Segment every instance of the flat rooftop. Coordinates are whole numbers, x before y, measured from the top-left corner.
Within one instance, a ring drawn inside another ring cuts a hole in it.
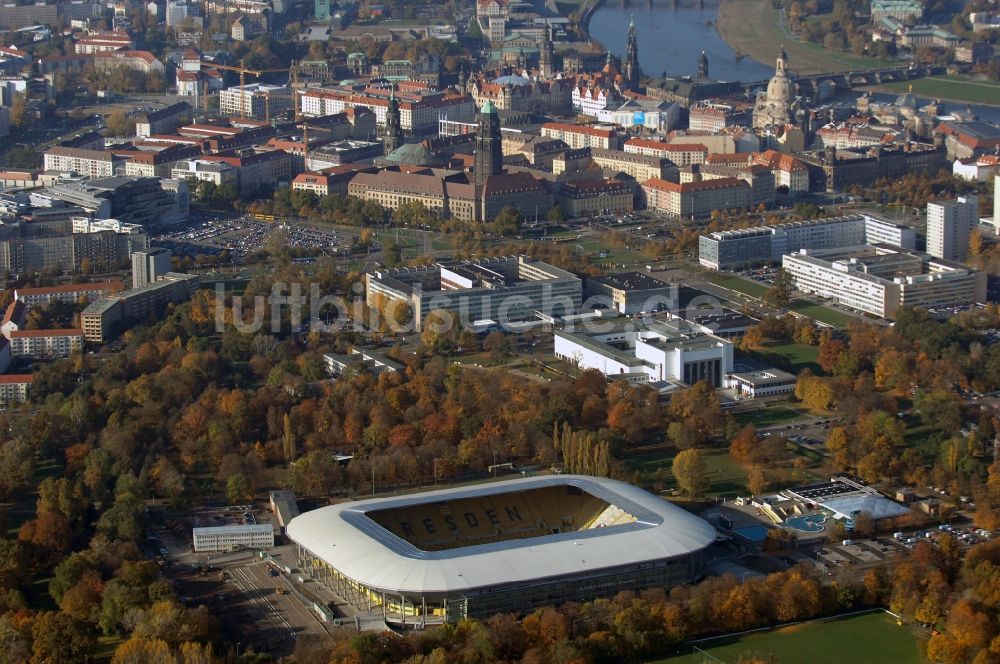
[[[669,284],[649,275],[645,273],[635,271],[589,277],[588,279],[615,289],[627,291],[633,291],[650,290],[663,288],[671,286]]]

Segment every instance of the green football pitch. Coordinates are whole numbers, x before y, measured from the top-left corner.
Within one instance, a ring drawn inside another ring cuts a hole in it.
[[[697,644],[709,657],[698,654],[683,655],[661,660],[658,664],[736,664],[743,653],[771,656],[780,664],[922,664],[926,662],[920,651],[920,640],[907,626],[897,626],[894,617],[882,612],[876,612],[839,619],[796,625],[765,632],[759,632],[738,637],[722,638]]]

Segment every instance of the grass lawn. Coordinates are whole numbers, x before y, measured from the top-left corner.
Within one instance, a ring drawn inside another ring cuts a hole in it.
[[[804,412],[790,406],[780,406],[772,406],[750,411],[742,411],[734,414],[734,419],[741,425],[752,424],[758,428],[781,424],[797,420],[803,416]]]
[[[789,67],[800,74],[821,73],[885,66],[890,64],[877,59],[854,56],[848,53],[827,51],[822,45],[804,43],[797,40],[788,31],[771,0],[723,0],[720,6],[718,24],[719,31],[724,40],[739,52],[767,65],[773,65],[777,54],[778,45],[782,43],[789,56]]]
[[[890,83],[880,87],[895,92],[905,92],[912,83],[914,93],[921,96],[982,104],[1000,105],[1000,82],[980,80],[974,80],[966,77],[956,76],[935,76],[903,82]]]
[[[727,449],[712,449],[703,451],[707,477],[709,481],[708,496],[734,497],[745,492],[747,476],[746,469],[732,458]],[[678,487],[671,470],[672,461],[678,450],[671,447],[662,450],[633,455],[624,459],[624,465],[629,475],[638,472],[642,482],[652,482],[658,469],[662,469],[663,486],[666,490]]]
[[[768,288],[761,284],[735,275],[711,272],[705,275],[706,279],[718,286],[754,297],[760,298],[767,292]]]
[[[800,314],[835,327],[846,327],[849,323],[859,319],[849,314],[803,300],[796,299],[789,305],[789,309]]]
[[[774,656],[777,662],[785,663],[808,662],[812,664],[883,664],[889,662],[896,664],[922,664],[926,661],[919,651],[920,639],[907,626],[898,626],[894,618],[885,613],[879,612],[839,619],[791,626],[767,632],[760,632],[740,637],[703,642],[696,645],[720,662],[735,664],[742,653],[750,652]],[[657,661],[661,664],[700,664],[714,661],[694,655],[683,655]]]
[[[803,368],[808,368],[815,373],[822,372],[817,362],[818,352],[818,346],[811,346],[799,343],[766,345],[762,350],[761,354],[775,354],[786,358],[790,363],[791,373],[798,374]]]
[[[91,661],[98,662],[110,662],[116,649],[121,644],[122,640],[119,636],[102,636],[97,637],[97,643],[92,654]]]

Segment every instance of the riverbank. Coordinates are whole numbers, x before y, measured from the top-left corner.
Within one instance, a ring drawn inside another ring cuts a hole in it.
[[[782,14],[774,8],[771,0],[721,0],[717,24],[720,35],[736,52],[768,65],[774,64],[779,44],[783,44],[788,55],[790,69],[799,74],[823,73],[886,66],[886,62],[873,58],[859,57],[844,53],[832,53],[817,44],[807,44],[797,41],[788,30]]]
[[[994,107],[1000,107],[1000,82],[970,79],[965,77],[953,76],[936,76],[904,82],[893,83],[867,88],[873,91],[893,93],[901,93],[907,91],[912,84],[912,92],[920,97],[924,97],[957,103],[970,103]]]

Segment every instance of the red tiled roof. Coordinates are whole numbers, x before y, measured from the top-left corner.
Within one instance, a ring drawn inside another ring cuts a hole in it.
[[[29,287],[16,289],[19,297],[24,296],[32,296],[71,292],[103,291],[105,290],[113,292],[124,289],[123,283],[118,281],[111,282],[92,282],[72,284],[65,284],[47,287]]]
[[[708,149],[704,144],[698,143],[687,143],[683,144],[671,143],[646,139],[634,138],[629,140],[625,143],[626,147],[630,145],[634,146],[659,150],[670,152],[699,152],[708,153]]]
[[[72,329],[43,329],[23,330],[11,331],[11,338],[30,338],[49,337],[66,336],[83,337],[83,329],[74,328]]]
[[[719,189],[750,187],[742,179],[731,178],[721,178],[694,182],[680,183],[676,183],[656,178],[650,179],[643,183],[643,187],[647,187],[669,192],[686,193]]]
[[[149,64],[157,63],[159,62],[155,55],[148,51],[132,50],[118,50],[120,51],[102,52],[94,54],[94,59],[139,59]]]
[[[5,311],[2,323],[5,324],[16,319],[18,321],[22,320],[25,312],[25,304],[19,300],[13,300],[8,306]]]

